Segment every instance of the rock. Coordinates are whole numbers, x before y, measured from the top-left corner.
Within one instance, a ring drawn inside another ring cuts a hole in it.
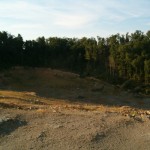
[[[146,121],[148,117],[146,115],[142,114],[141,113],[141,117],[143,121]]]
[[[4,122],[3,118],[0,118],[0,125]]]
[[[138,114],[136,113],[138,112],[134,111],[130,113],[130,117],[134,117]]]
[[[63,125],[58,124],[54,125],[56,124],[52,124],[48,126],[52,127],[50,128],[56,129],[63,128]]]
[[[102,140],[105,136],[106,137],[105,133],[101,132],[102,133],[97,133],[91,140],[92,142],[96,141],[94,142]]]
[[[150,111],[146,111],[146,114],[149,115],[150,115]]]
[[[43,131],[38,135],[37,139],[43,140],[45,136],[46,136],[45,131]]]
[[[129,117],[129,114],[124,114],[125,117]]]
[[[53,114],[54,113],[58,112],[56,110],[52,110]]]
[[[134,119],[139,122],[143,122],[143,121],[142,117],[136,116]]]
[[[8,118],[4,116],[5,117],[0,118],[0,124],[2,124],[2,123],[10,120],[10,118]]]
[[[55,125],[53,128],[55,129],[62,128],[64,126],[62,125]]]

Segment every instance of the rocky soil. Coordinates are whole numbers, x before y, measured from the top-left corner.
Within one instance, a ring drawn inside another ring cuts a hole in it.
[[[119,113],[106,112],[94,111],[89,111],[74,109],[70,110],[60,108],[59,111],[51,108],[45,110],[40,109],[36,110],[2,109],[1,107],[0,112],[0,150],[27,150],[31,149],[38,150],[59,150],[57,149],[66,150],[79,150],[77,149],[86,150],[136,150],[149,150],[150,142],[150,115],[145,115],[133,117],[129,116],[125,116]]]
[[[60,72],[61,71],[43,69],[27,70],[17,69],[19,70],[13,70],[0,74],[0,150],[78,150],[150,150],[150,97],[141,95],[134,95],[125,91],[120,91],[120,89],[116,89],[111,85],[95,79],[93,78],[85,79],[81,79],[75,74]]]

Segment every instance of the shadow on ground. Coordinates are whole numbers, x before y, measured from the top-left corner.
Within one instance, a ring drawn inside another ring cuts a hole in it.
[[[48,98],[53,99],[57,99],[64,100],[75,103],[84,103],[97,104],[101,104],[109,106],[130,106],[135,108],[146,109],[150,109],[150,96],[144,96],[139,94],[135,94],[120,90],[121,89],[115,89],[113,85],[104,82],[97,79],[91,77],[87,78],[80,78],[79,75],[71,73],[59,71],[59,70],[46,69],[42,68],[32,69],[27,69],[19,68],[21,69],[9,70],[1,73],[0,84],[0,89],[3,90],[21,91],[34,92],[39,96]]]
[[[20,120],[16,118],[9,118],[11,119],[7,118],[2,118],[4,119],[0,118],[1,122],[0,120],[0,136],[4,136],[9,134],[18,128],[22,126],[27,125],[27,122],[25,121]]]
[[[119,94],[114,95],[116,94],[109,93],[107,90],[107,93],[103,92],[96,92],[88,91],[88,89],[66,89],[54,89],[50,88],[36,89],[16,89],[11,88],[11,90],[20,92],[24,91],[31,92],[35,92],[37,96],[48,98],[51,100],[55,100],[56,99],[61,101],[61,100],[65,101],[64,100],[72,103],[91,104],[96,105],[115,106],[127,106],[139,109],[148,110],[150,109],[150,97],[137,94],[136,95],[132,93],[128,93],[124,91],[123,91]],[[4,89],[7,90],[7,89],[8,88]]]

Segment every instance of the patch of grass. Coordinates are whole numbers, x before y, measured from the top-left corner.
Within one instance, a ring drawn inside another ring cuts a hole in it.
[[[15,105],[21,106],[24,108],[30,108],[34,107],[38,109],[42,107],[43,108],[48,107],[46,106],[52,105],[57,107],[61,106],[62,108],[69,109],[76,109],[88,111],[97,111],[122,112],[121,107],[113,106],[113,100],[112,102],[112,106],[108,107],[109,106],[99,105],[99,103],[107,104],[107,100],[105,103],[106,96],[117,96],[121,93],[120,88],[116,88],[109,84],[101,81],[94,78],[88,77],[81,80],[78,75],[60,71],[41,68],[36,69],[24,69],[20,68],[19,70],[11,70],[4,73],[9,75],[9,79],[6,78],[6,83],[10,83],[7,87],[11,85],[11,89],[17,89],[25,92],[5,91],[0,91],[0,97],[4,96],[5,98],[1,98],[0,101],[3,103],[11,103]],[[89,103],[87,105],[82,101],[87,102],[98,102],[96,106]],[[54,98],[45,98],[37,96],[38,94],[43,96],[52,97]],[[77,99],[81,102],[79,104],[75,103]],[[72,100],[72,103],[67,101],[67,99]],[[102,91],[102,85],[105,85]],[[92,92],[93,88],[96,92]],[[122,110],[128,110],[127,108]]]
[[[118,106],[114,106],[98,105],[89,104],[81,103],[77,102],[79,103],[68,102],[67,100],[63,99],[44,98],[36,96],[36,94],[35,93],[25,92],[4,91],[0,91],[0,96],[1,94],[0,101],[0,107],[5,108],[13,109],[28,110],[35,111],[38,115],[42,115],[53,112],[57,112],[65,110],[76,110],[92,112],[100,113],[98,112],[113,113],[119,113],[123,115],[127,116],[127,115],[132,117],[132,112],[136,112],[135,116],[136,115],[139,115],[145,113],[147,110],[136,109],[128,106],[121,106],[123,107]]]

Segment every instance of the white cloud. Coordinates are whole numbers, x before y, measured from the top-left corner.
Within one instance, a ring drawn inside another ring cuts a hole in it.
[[[116,30],[113,25],[118,26],[118,33],[119,31],[119,24],[127,20],[138,19],[145,16],[150,17],[150,14],[148,6],[150,3],[148,0],[142,0],[142,2],[139,0],[113,0],[109,1],[105,0],[72,0],[45,0],[41,1],[33,0],[9,0],[5,1],[0,1],[0,7],[1,5],[0,14],[0,30],[5,30],[14,33],[18,32],[25,36],[25,38],[30,38],[31,34],[37,36],[43,34],[47,36],[55,35],[56,36],[80,36],[89,35],[93,36],[94,35],[98,35],[99,33],[106,34],[112,33]],[[124,28],[127,29],[124,24]]]
[[[55,20],[55,24],[61,26],[72,28],[78,28],[84,25],[90,21],[87,17],[82,15],[83,16],[73,15],[75,16],[69,15],[64,15],[66,16],[62,15],[59,15],[57,19]]]
[[[2,4],[0,3],[1,6],[0,15],[1,18],[9,18],[14,19],[29,20],[27,21],[33,20],[37,20],[42,17],[44,18],[43,14],[45,13],[44,8],[44,7],[37,5],[32,4],[27,2],[22,1],[18,1],[15,3],[10,2],[8,3],[2,3]]]

